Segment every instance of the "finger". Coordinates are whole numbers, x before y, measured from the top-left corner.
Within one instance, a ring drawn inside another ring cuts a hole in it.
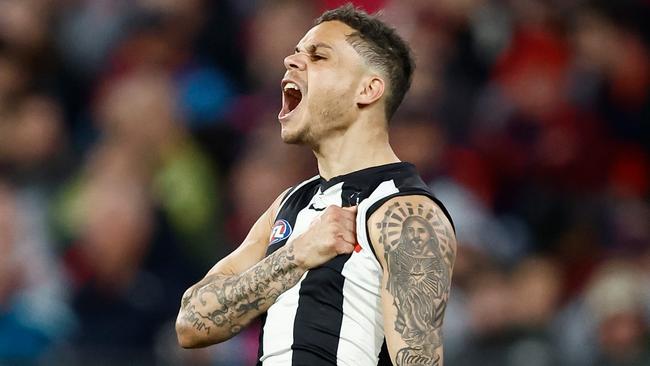
[[[356,235],[353,231],[347,230],[342,230],[339,234],[339,238],[340,238],[346,242],[354,245],[355,243],[356,245]]]
[[[323,217],[329,216],[334,217],[338,216],[342,216],[343,212],[343,210],[338,206],[334,205],[330,205],[326,207],[321,216],[325,216]]]
[[[343,210],[341,210],[341,217],[345,218],[347,220],[351,220],[355,221],[357,218],[357,209],[355,205],[353,211],[351,208],[353,207],[343,207]]]
[[[356,222],[357,221],[346,218],[341,218],[338,222],[339,226],[337,227],[342,230],[355,232],[356,226]]]
[[[336,246],[336,250],[337,254],[351,254],[354,249],[354,245],[350,243],[342,241],[339,241]]]
[[[356,228],[356,217],[350,212],[345,210],[341,208],[338,208],[339,210],[336,215],[335,215],[330,218],[334,221],[332,223],[336,224],[335,228],[337,229],[355,232]]]

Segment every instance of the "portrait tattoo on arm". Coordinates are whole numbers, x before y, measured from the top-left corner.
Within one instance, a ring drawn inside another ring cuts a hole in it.
[[[396,202],[388,207],[381,222],[377,224],[380,234],[379,242],[383,245],[388,275],[386,289],[393,297],[393,304],[397,310],[394,328],[408,346],[398,350],[396,354],[396,365],[401,366],[442,366],[441,354],[437,350],[442,346],[441,329],[445,308],[449,294],[451,271],[455,256],[454,236],[444,223],[439,212],[428,205]]]

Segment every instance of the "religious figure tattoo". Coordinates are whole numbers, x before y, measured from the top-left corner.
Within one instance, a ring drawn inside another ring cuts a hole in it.
[[[446,304],[449,294],[451,270],[455,256],[453,243],[453,234],[449,232],[438,212],[421,204],[415,205],[408,202],[404,203],[395,202],[387,209],[381,222],[377,226],[381,234],[379,241],[383,246],[388,269],[387,290],[393,297],[393,304],[397,310],[397,316],[394,327],[408,346],[399,350],[396,355],[396,364],[401,366],[430,365],[442,365],[441,357],[436,350],[442,346],[441,329]]]

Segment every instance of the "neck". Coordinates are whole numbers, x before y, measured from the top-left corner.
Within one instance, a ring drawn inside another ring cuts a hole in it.
[[[334,177],[366,168],[400,161],[390,146],[386,129],[364,120],[359,120],[354,123],[344,132],[320,141],[319,145],[313,148],[314,153],[317,159],[320,176],[328,180]]]

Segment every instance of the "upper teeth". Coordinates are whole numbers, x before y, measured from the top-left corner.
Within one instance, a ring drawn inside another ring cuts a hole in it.
[[[289,89],[292,89],[299,90],[298,86],[295,83],[291,82],[287,82],[289,83],[285,84],[284,89],[285,91]]]

